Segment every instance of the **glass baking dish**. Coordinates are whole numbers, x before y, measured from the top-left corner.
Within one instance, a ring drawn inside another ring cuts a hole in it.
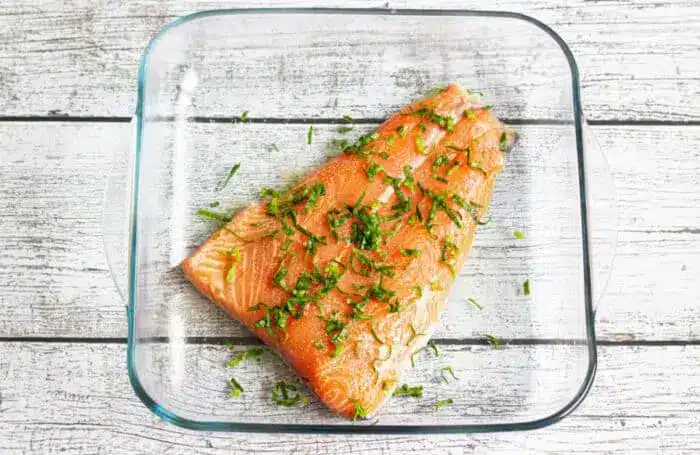
[[[138,397],[159,417],[185,427],[204,430],[292,432],[475,432],[531,429],[551,424],[573,411],[590,389],[595,371],[594,300],[604,285],[616,246],[615,196],[601,151],[586,139],[581,111],[578,70],[570,50],[557,34],[535,19],[511,12],[332,9],[258,9],[207,11],[180,18],[165,27],[148,45],[140,62],[133,144],[120,145],[106,197],[105,232],[107,256],[116,281],[128,305],[128,374]],[[304,406],[280,409],[270,399],[270,390],[278,380],[295,381],[294,373],[273,353],[265,353],[260,362],[245,361],[234,369],[226,368],[232,342],[236,351],[260,344],[249,332],[193,289],[177,265],[217,227],[195,213],[212,201],[223,201],[218,210],[233,210],[256,200],[261,186],[279,186],[328,157],[328,144],[350,115],[354,136],[370,131],[388,115],[432,88],[453,81],[483,93],[499,117],[516,129],[518,140],[497,183],[492,202],[492,223],[479,229],[470,257],[454,284],[441,325],[433,339],[438,351],[423,351],[401,382],[425,385],[422,399],[392,398],[372,420],[351,422],[333,415],[313,398]],[[239,398],[229,398],[226,381],[234,375],[246,391]],[[233,163],[242,163],[231,184],[221,191],[221,183]],[[449,398],[453,403],[436,410],[435,402]],[[310,146],[305,135],[312,124],[315,132]],[[481,310],[467,301],[471,296],[480,302]],[[448,365],[455,375],[443,377]],[[532,292],[522,292],[527,279]],[[486,336],[500,340],[497,348]]]

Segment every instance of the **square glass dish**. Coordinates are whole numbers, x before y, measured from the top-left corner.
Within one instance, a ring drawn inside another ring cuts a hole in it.
[[[594,196],[586,184],[593,179],[599,158],[584,140],[577,67],[567,45],[550,28],[527,16],[505,12],[327,9],[212,10],[183,17],[166,26],[148,45],[140,61],[134,143],[118,153],[106,197],[105,230],[108,261],[128,305],[128,373],[137,395],[158,416],[185,427],[205,430],[355,432],[478,432],[538,428],[563,418],[581,402],[592,384],[596,363],[592,280],[609,270],[615,223],[610,204],[595,202],[605,213],[595,213],[587,204]],[[256,200],[261,187],[278,187],[324,160],[340,125],[355,125],[349,139],[371,130],[384,118],[436,86],[454,81],[483,94],[500,119],[514,127],[518,136],[494,191],[491,224],[480,228],[469,259],[456,280],[434,341],[438,349],[422,351],[401,382],[424,385],[422,398],[392,398],[372,420],[352,422],[335,416],[313,397],[303,406],[280,408],[269,397],[276,381],[298,381],[286,365],[271,352],[230,369],[225,364],[233,355],[225,343],[230,341],[238,352],[260,343],[242,326],[200,295],[179,270],[178,264],[218,227],[197,215],[197,209],[221,200],[219,211],[230,211]],[[237,399],[229,396],[226,383],[233,375],[245,390]],[[220,188],[230,167],[240,161],[241,167],[228,186]],[[604,200],[615,194],[596,180],[596,189]],[[597,251],[604,251],[592,277],[591,263]],[[595,230],[592,219],[604,220],[605,229]],[[450,398],[451,404],[436,409],[436,402]],[[313,124],[313,142],[307,144],[307,132]],[[526,279],[531,292],[522,292]]]

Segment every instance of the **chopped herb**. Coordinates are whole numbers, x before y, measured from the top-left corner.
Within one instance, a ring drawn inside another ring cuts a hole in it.
[[[475,113],[471,110],[465,110],[464,113],[468,120],[473,121],[477,119],[477,117]]]
[[[382,286],[382,281],[383,277],[381,277],[379,281],[371,286],[368,290],[365,298],[374,298],[381,302],[385,303],[389,303],[391,299],[395,297],[395,292],[387,289]]]
[[[402,386],[394,391],[393,395],[398,397],[403,396],[408,396],[412,397],[421,398],[422,396],[423,386],[421,385],[410,387],[406,384],[403,384]]]
[[[436,180],[443,183],[448,184],[449,182],[446,178],[441,176],[436,173],[433,173],[432,177]]]
[[[405,342],[406,346],[410,345],[415,338],[419,336],[426,336],[426,334],[424,333],[418,333],[412,323],[409,324],[409,328],[411,331],[411,335],[407,341]],[[416,351],[416,353],[418,352],[420,351]]]
[[[238,365],[247,359],[254,359],[260,362],[260,358],[263,352],[263,348],[253,347],[245,351],[240,353],[226,363],[228,367],[234,367]]]
[[[220,205],[219,201],[215,201],[210,203],[209,202],[209,207],[214,208],[218,207]]]
[[[400,250],[401,254],[406,257],[416,257],[420,255],[421,251],[417,249],[405,249],[405,248]]]
[[[343,134],[345,134],[353,130],[353,126],[342,126],[337,129],[338,133]]]
[[[397,132],[401,138],[405,138],[407,134],[408,130],[405,125],[401,125],[397,127]]]
[[[397,138],[397,137],[393,135],[386,138],[385,142],[389,147],[393,146],[393,145]]]
[[[381,344],[385,344],[385,342],[380,338],[372,324],[370,324],[370,330],[372,335],[377,342]]]
[[[474,297],[470,297],[466,300],[470,303],[477,308],[477,309],[482,310],[483,308]]]
[[[236,273],[237,265],[235,262],[229,269],[227,273],[226,280],[227,284],[228,283],[232,282],[235,278]]]
[[[358,220],[352,224],[351,241],[359,248],[365,250],[375,251],[380,247],[382,235],[379,224],[380,224],[378,215],[374,212],[372,212],[365,206],[355,206],[352,210],[353,214]]]
[[[198,215],[203,217],[208,218],[227,223],[227,222],[231,221],[231,217],[220,213],[214,212],[204,208],[200,208],[197,212]]]
[[[434,352],[436,357],[439,357],[439,352],[436,344],[432,343],[429,343],[428,345]]]
[[[344,114],[346,115],[343,115],[343,119],[349,122],[352,122],[353,121],[352,117],[348,114]]]
[[[368,167],[365,171],[365,173],[370,181],[373,181],[378,173],[384,170],[382,166],[377,164],[378,163],[371,162]]]
[[[406,165],[403,169],[404,173],[404,179],[402,183],[408,188],[412,190],[415,188],[415,181],[412,174],[412,169],[410,165]]]
[[[446,383],[450,383],[445,374],[445,372],[448,372],[454,379],[458,379],[453,370],[451,366],[447,366],[442,368],[441,369],[441,376],[443,380]]]
[[[423,132],[427,132],[427,124],[426,126],[425,122],[420,122],[418,126],[421,131]]]
[[[330,354],[332,355],[330,356],[334,358],[339,356],[342,352],[344,348],[345,347],[341,344],[337,344],[339,345],[336,345],[334,351]]]
[[[462,228],[463,224],[461,220],[461,215],[454,211],[447,203],[447,194],[438,194],[426,188],[419,184],[419,187],[423,193],[431,198],[433,202],[426,221],[426,227],[430,233],[432,226],[432,222],[436,214],[438,209],[440,209],[445,212],[448,216],[458,228]]]
[[[377,272],[384,276],[393,277],[394,275],[394,266],[380,263],[373,259],[372,259],[360,251],[356,249],[352,251],[349,263],[351,269],[355,272],[363,276],[369,276],[369,272]],[[353,261],[355,258],[366,268],[357,270],[352,267]]]
[[[458,195],[452,195],[452,200],[469,212],[473,220],[478,225],[485,225],[489,223],[491,219],[490,216],[480,221],[478,217],[478,212],[476,208],[476,204],[472,202],[472,203],[466,201]]]
[[[401,306],[399,300],[398,302],[398,299],[391,303],[389,303],[389,313],[396,313],[400,311],[401,310]]]
[[[360,404],[358,400],[354,400],[354,409],[353,420],[355,420],[358,418],[364,419],[367,415],[367,412],[365,408]]]
[[[530,294],[530,280],[528,279],[524,281],[523,286],[523,291],[524,295],[529,296]]]
[[[298,403],[308,403],[308,399],[304,396],[301,393],[296,386],[292,384],[288,384],[283,381],[278,381],[272,389],[272,401],[279,405],[287,407],[292,407]]]
[[[324,347],[323,343],[319,341],[315,341],[314,343],[313,341],[313,345],[316,349],[320,350],[323,350],[324,348]]]
[[[292,244],[292,240],[290,238],[286,238],[280,247],[281,251],[287,251],[291,245]]]
[[[499,145],[500,150],[504,152],[507,150],[508,142],[508,140],[506,132],[502,132],[500,136]]]
[[[247,311],[257,311],[261,309],[266,308],[266,304],[265,306],[264,304],[259,302],[258,304],[250,306],[247,309]],[[233,345],[228,342],[229,344],[229,348],[232,348]]]
[[[244,110],[240,116],[240,120],[242,121],[246,121],[248,119],[248,115],[249,111],[246,110],[245,112]]]
[[[272,143],[271,145],[272,149],[276,152],[279,152],[280,151],[277,145],[278,144]]]
[[[436,292],[444,290],[444,288],[442,284],[439,280],[435,279],[437,280],[433,280],[429,283],[431,291]]]
[[[312,187],[308,195],[308,198],[305,207],[307,214],[313,206],[315,206],[317,202],[320,197],[326,194],[324,185],[320,182],[316,182]]]
[[[443,87],[438,86],[431,88],[426,94],[426,96],[434,96],[443,92],[446,90],[446,87]]]
[[[494,349],[499,349],[501,345],[501,343],[499,339],[494,336],[490,334],[484,334],[487,339],[488,343],[492,345]]]
[[[338,240],[337,228],[343,225],[349,218],[351,214],[345,214],[341,215],[341,211],[334,209],[327,213],[327,218],[330,228],[331,233],[335,240]]]
[[[423,294],[421,286],[417,285],[416,285],[411,289],[413,289],[416,295],[416,297],[409,302],[412,303],[422,298]]]
[[[419,153],[425,155],[426,155],[426,148],[424,144],[422,136],[418,135],[416,136],[415,137],[415,143]]]
[[[523,239],[525,237],[523,233],[519,230],[515,230],[513,233],[514,236],[518,239]]]
[[[385,380],[383,381],[382,382],[382,388],[384,391],[388,391],[396,382],[395,380]]]
[[[433,170],[438,170],[439,168],[440,167],[450,163],[450,160],[448,156],[444,155],[440,155],[436,156],[433,162],[432,167]]]
[[[488,176],[487,170],[483,167],[481,163],[476,161],[472,160],[470,147],[468,146],[463,149],[450,145],[447,145],[446,148],[454,150],[458,152],[465,152],[467,160],[467,165],[471,168],[481,173],[485,176]]]
[[[444,406],[447,405],[453,404],[453,400],[450,398],[446,398],[448,399],[440,400],[438,401],[435,406],[435,409],[438,410]]]
[[[234,398],[240,396],[241,392],[244,392],[244,388],[241,385],[234,377],[231,377],[229,381],[229,388],[230,396]]]
[[[331,145],[336,148],[342,151],[350,147],[350,142],[346,139],[332,139],[331,141]]]
[[[310,125],[307,134],[307,144],[310,145],[312,144],[313,132],[313,125]]]

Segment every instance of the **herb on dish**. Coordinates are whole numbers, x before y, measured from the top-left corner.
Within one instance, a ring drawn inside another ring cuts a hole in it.
[[[222,222],[226,223],[231,221],[231,217],[220,213],[214,212],[210,210],[204,208],[200,208],[197,212],[198,215],[207,218],[213,219]]]
[[[422,136],[416,134],[415,138],[415,142],[418,152],[423,155],[426,155],[426,149]]]
[[[438,410],[444,406],[453,404],[453,402],[452,398],[446,398],[448,399],[440,400],[438,401],[435,406],[435,409]]]
[[[364,419],[367,415],[367,413],[366,409],[362,406],[358,400],[354,400],[354,407],[353,420],[355,420],[358,418]]]
[[[526,236],[519,230],[515,230],[513,233],[514,236],[518,239],[522,239]]]
[[[474,306],[479,310],[483,310],[483,308],[475,298],[471,297],[470,297],[466,300]]]
[[[312,144],[313,132],[313,125],[310,125],[307,134],[307,144],[310,145]]]
[[[272,401],[281,406],[288,407],[292,407],[299,403],[308,404],[308,398],[300,393],[296,385],[288,384],[283,381],[278,381],[272,389]]]
[[[280,151],[277,145],[278,144],[272,143],[271,145],[272,149],[276,152],[279,152]]]
[[[494,336],[490,334],[485,334],[486,339],[487,337],[487,341],[494,349],[498,349],[501,347],[501,343],[499,339]]]
[[[421,251],[417,249],[413,248],[404,248],[400,250],[401,254],[406,257],[416,257],[420,255]]]
[[[231,397],[234,398],[239,397],[242,392],[244,392],[244,389],[238,381],[233,377],[231,377],[229,381],[229,392]]]
[[[220,204],[220,202],[219,201],[215,201],[210,203],[207,205],[211,208],[215,208],[219,206]]]
[[[252,347],[247,350],[238,354],[233,358],[227,362],[227,367],[234,367],[238,365],[247,359],[254,359],[259,362],[264,349],[257,347]]]
[[[528,279],[524,281],[523,286],[523,294],[527,296],[531,295],[530,294],[530,280]]]
[[[408,386],[408,384],[404,384],[399,388],[398,388],[393,392],[393,396],[399,397],[404,396],[422,398],[423,385],[420,385],[412,387]]]
[[[453,370],[451,366],[448,366],[441,368],[441,376],[443,380],[445,383],[449,383],[449,381],[446,376],[445,372],[449,373],[454,379],[458,379]]]
[[[242,121],[246,121],[248,119],[248,115],[249,111],[246,110],[245,112],[244,110],[240,116],[240,120]]]

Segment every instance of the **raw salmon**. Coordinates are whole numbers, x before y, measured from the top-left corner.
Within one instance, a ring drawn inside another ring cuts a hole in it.
[[[515,137],[475,95],[455,83],[406,107],[388,119],[374,132],[361,137],[353,144],[339,142],[344,152],[313,172],[285,193],[263,188],[263,200],[241,211],[181,264],[183,271],[197,288],[276,350],[327,406],[340,415],[357,418],[373,415],[399,384],[399,378],[415,351],[425,346],[436,326],[449,288],[469,252],[476,227],[485,220],[496,175],[503,167],[504,153]]]

